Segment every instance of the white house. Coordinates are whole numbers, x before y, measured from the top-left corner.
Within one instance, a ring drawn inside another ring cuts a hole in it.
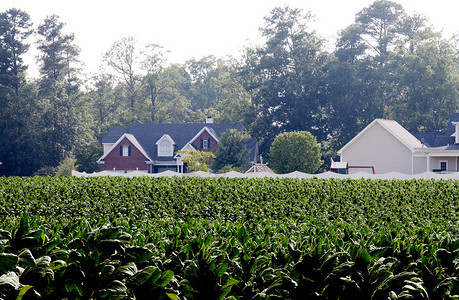
[[[459,113],[452,115],[448,128],[445,133],[410,133],[398,123],[392,120],[376,119],[364,129],[341,149],[338,152],[341,162],[347,162],[350,168],[358,166],[367,167],[373,167],[376,174],[382,174],[392,172],[398,172],[406,174],[416,174],[428,171],[433,172],[455,172],[459,171],[459,127]]]

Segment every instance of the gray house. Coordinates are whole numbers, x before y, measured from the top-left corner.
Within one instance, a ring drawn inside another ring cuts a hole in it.
[[[398,123],[392,120],[376,119],[371,123],[341,149],[338,152],[341,162],[347,162],[349,166],[373,167],[376,174],[382,174],[392,172],[398,172],[406,174],[416,174],[426,172],[459,172],[459,113],[456,113],[451,116],[447,130],[443,133],[410,133]],[[356,168],[353,170],[360,170]]]

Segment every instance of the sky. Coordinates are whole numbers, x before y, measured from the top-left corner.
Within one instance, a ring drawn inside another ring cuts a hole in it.
[[[169,51],[167,57],[169,63],[182,63],[192,58],[199,59],[210,54],[223,59],[228,55],[239,57],[244,46],[256,45],[261,42],[259,28],[264,26],[264,19],[274,7],[287,5],[293,8],[300,8],[315,15],[315,22],[311,24],[318,33],[332,44],[338,32],[353,23],[356,13],[372,4],[374,0],[241,0],[222,1],[218,0],[134,0],[127,1],[107,0],[0,0],[0,12],[12,8],[18,8],[27,12],[36,26],[42,22],[47,15],[56,14],[65,25],[65,32],[75,34],[75,43],[81,48],[80,59],[85,65],[83,70],[87,73],[94,73],[98,71],[103,54],[109,49],[113,43],[123,37],[131,36],[137,39],[139,47],[151,43],[159,44]],[[396,0],[409,13],[418,13],[428,18],[431,24],[448,38],[459,31],[459,0]],[[35,53],[32,48],[25,58],[31,76],[38,75],[35,58]]]

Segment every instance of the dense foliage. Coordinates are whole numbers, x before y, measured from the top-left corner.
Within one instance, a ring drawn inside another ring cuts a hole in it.
[[[335,180],[192,178],[84,178],[58,177],[10,178],[0,177],[0,275],[0,298],[47,299],[79,298],[86,299],[152,299],[310,299],[457,299],[459,292],[458,272],[459,268],[459,183],[455,181],[393,180]]]
[[[322,164],[321,155],[321,145],[317,143],[316,138],[309,132],[305,131],[295,132],[282,133],[277,135],[270,148],[270,167],[277,173],[284,174],[296,171],[312,174],[316,172]]]
[[[224,168],[230,168],[234,170],[238,170],[241,172],[245,172],[250,166],[251,159],[250,154],[250,149],[247,145],[248,139],[251,137],[245,132],[241,132],[235,129],[229,129],[220,136],[219,141],[218,147],[215,153],[215,158],[212,163],[211,169],[215,172],[222,172],[222,169],[225,170]]]

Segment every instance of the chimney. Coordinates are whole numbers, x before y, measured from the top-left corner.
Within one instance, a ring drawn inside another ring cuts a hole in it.
[[[206,123],[209,124],[213,123],[213,118],[210,116],[209,115],[206,119]]]
[[[456,126],[455,127],[455,131],[453,135],[455,136],[455,144],[459,144],[459,122],[452,122],[452,125]]]

